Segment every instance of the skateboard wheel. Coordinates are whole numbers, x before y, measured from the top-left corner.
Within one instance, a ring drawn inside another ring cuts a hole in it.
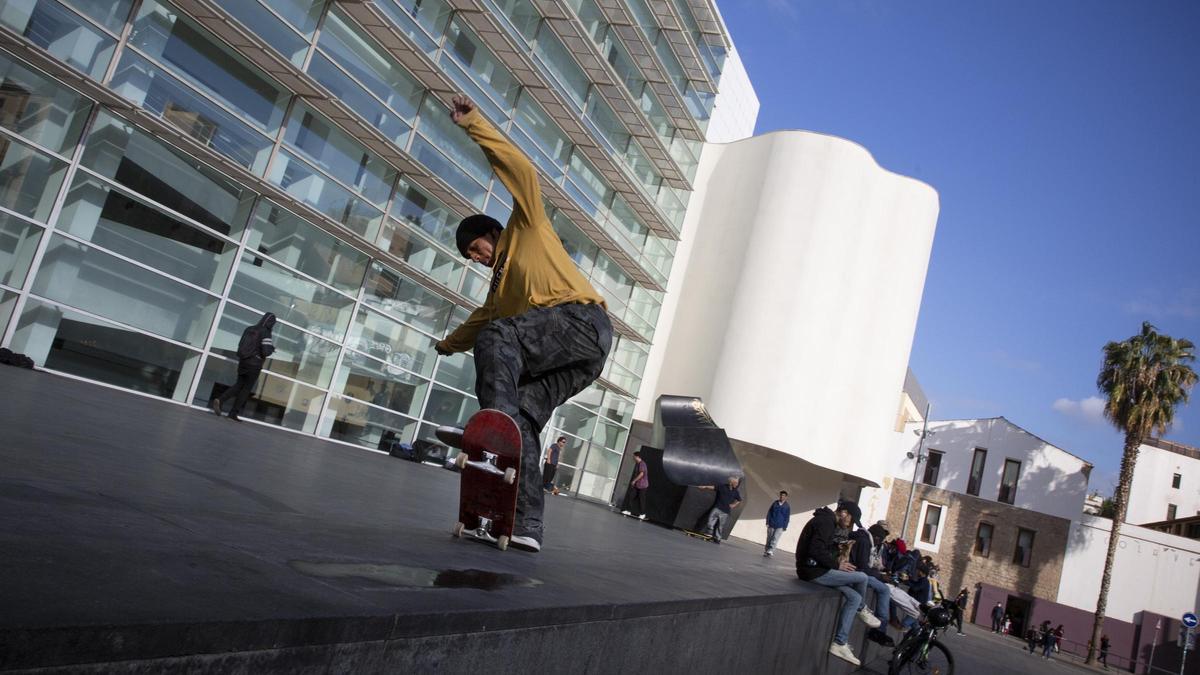
[[[466,452],[460,452],[456,457],[454,461],[456,467],[460,470],[465,470],[469,458]]]
[[[506,535],[501,535],[497,540],[497,548],[502,551],[506,550],[510,541],[510,537]]]
[[[465,525],[461,522],[457,522],[454,527],[453,532],[454,537],[461,538],[465,529]]]
[[[505,483],[510,485],[515,482],[516,472],[514,468],[509,468],[505,470],[503,478]]]

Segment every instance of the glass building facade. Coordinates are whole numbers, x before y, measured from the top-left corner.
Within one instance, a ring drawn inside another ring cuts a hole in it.
[[[556,481],[570,494],[606,501],[611,495],[723,63],[726,42],[708,0],[538,0],[0,0],[0,332],[3,344],[49,370],[200,407],[235,379],[237,338],[264,312],[276,313],[275,346],[243,417],[374,450],[394,441],[430,440],[437,425],[461,424],[477,409],[471,354],[438,357],[432,346],[486,298],[488,276],[456,254],[453,232],[460,217],[479,211],[505,221],[512,201],[476,146],[449,119],[447,101],[463,91],[541,170],[548,215],[571,256],[608,302],[618,335],[601,379],[557,410],[543,438],[568,437]]]

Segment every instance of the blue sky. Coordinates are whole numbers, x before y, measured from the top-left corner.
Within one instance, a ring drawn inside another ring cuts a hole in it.
[[[1115,481],[1123,439],[1100,418],[1095,381],[1104,342],[1130,337],[1146,319],[1168,334],[1200,342],[1200,39],[1200,1],[990,1],[897,2],[884,0],[718,0],[762,104],[756,132],[798,128],[834,134],[864,144],[883,167],[925,181],[938,190],[942,206],[910,363],[934,405],[934,419],[1003,416],[1096,465],[1091,485],[1106,492]],[[1200,447],[1200,393],[1165,437]]]

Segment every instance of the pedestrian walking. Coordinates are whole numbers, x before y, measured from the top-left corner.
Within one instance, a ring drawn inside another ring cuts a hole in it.
[[[636,499],[639,519],[645,520],[646,500],[646,491],[649,485],[646,465],[639,452],[634,451],[633,457],[635,464],[632,476],[625,495],[623,515],[632,516],[633,503]]]
[[[1107,658],[1110,647],[1110,641],[1107,635],[1102,635],[1100,646],[1100,650],[1099,659],[1105,670],[1108,670]]]
[[[1055,632],[1050,626],[1050,621],[1044,621],[1041,627],[1040,634],[1040,640],[1043,652],[1042,652],[1043,659],[1050,660],[1055,642]]]
[[[544,491],[557,492],[553,482],[560,456],[561,451],[565,448],[566,442],[566,436],[559,436],[554,444],[551,444],[547,449],[543,467],[543,487]]]
[[[238,358],[237,377],[235,384],[210,400],[209,407],[217,417],[221,415],[224,400],[232,399],[233,403],[227,418],[240,422],[240,415],[264,366],[266,360],[275,350],[272,333],[277,318],[271,313],[265,313],[256,324],[248,327],[243,331],[236,352]]]
[[[790,506],[787,501],[789,494],[785,491],[780,491],[778,500],[772,503],[766,518],[767,532],[767,539],[763,557],[771,557],[783,532],[787,530],[790,520]]]

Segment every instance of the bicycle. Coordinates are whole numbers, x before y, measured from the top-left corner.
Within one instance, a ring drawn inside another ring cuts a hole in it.
[[[949,649],[936,638],[938,630],[948,627],[952,618],[951,611],[941,605],[927,609],[922,607],[922,615],[917,626],[909,630],[893,650],[888,670],[889,675],[954,675],[954,661]]]

